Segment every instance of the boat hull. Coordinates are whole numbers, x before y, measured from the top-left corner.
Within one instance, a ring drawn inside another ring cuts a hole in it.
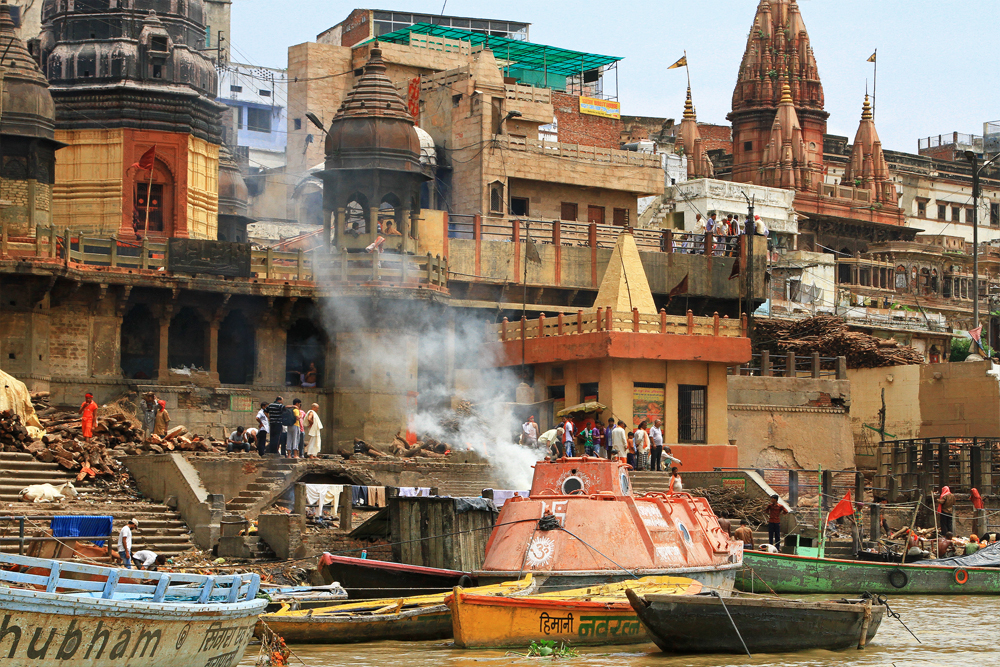
[[[957,568],[950,566],[914,565],[814,558],[810,557],[747,551],[744,555],[744,567],[737,576],[736,584],[739,590],[749,592],[787,594],[840,594],[857,595],[863,592],[897,595],[967,595],[1000,593],[1000,568]]]
[[[265,621],[269,629],[291,644],[346,644],[385,640],[426,641],[452,638],[452,613],[445,604],[401,611],[396,614],[382,614],[376,616],[282,617],[270,614]]]
[[[567,590],[620,582],[636,578],[632,574],[623,571],[602,570],[577,572],[567,571],[533,572],[533,576],[543,590],[548,591]],[[741,565],[729,565],[710,568],[680,568],[665,570],[635,572],[635,576],[642,577],[687,577],[699,582],[706,591],[716,590],[723,596],[731,596]],[[481,586],[517,579],[519,572],[504,572],[476,571],[474,575]]]
[[[816,649],[839,650],[858,646],[865,620],[865,607],[859,604],[823,603],[803,603],[773,599],[733,598],[723,601],[709,596],[655,596],[647,601],[633,594],[628,597],[650,638],[663,652],[679,654],[706,653],[745,653],[743,642],[751,653],[776,653]],[[866,634],[865,645],[874,638],[884,615],[884,606],[873,604]],[[740,630],[738,636],[733,624]]]
[[[320,571],[326,583],[339,582],[347,591],[349,600],[377,599],[388,597],[402,597],[450,591],[455,586],[472,586],[474,582],[466,572],[423,567],[375,560],[336,556],[323,554]]]
[[[252,636],[257,617],[267,603],[263,599],[224,605],[157,603],[97,599],[72,595],[0,588],[0,655],[6,664],[36,667],[107,667],[138,664],[144,667],[233,667],[239,663]]]

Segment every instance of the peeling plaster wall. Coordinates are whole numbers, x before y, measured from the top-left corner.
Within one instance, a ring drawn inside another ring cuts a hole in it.
[[[728,376],[728,437],[739,449],[739,467],[762,468],[791,468],[815,470],[819,465],[826,469],[850,469],[855,467],[854,444],[850,420],[851,384],[845,380],[800,378]]]

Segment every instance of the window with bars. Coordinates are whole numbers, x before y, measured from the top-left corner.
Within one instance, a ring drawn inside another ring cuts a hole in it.
[[[269,133],[272,131],[271,122],[271,111],[268,109],[259,109],[251,107],[247,109],[247,126],[249,130],[258,132]]]
[[[706,443],[706,401],[707,387],[694,385],[678,385],[678,443]]]
[[[490,211],[496,213],[503,213],[504,209],[504,187],[502,183],[497,181],[490,185]]]

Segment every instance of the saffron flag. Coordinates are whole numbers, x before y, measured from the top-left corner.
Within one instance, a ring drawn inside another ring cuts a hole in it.
[[[979,343],[981,339],[982,327],[981,325],[974,329],[968,331],[970,337],[978,343]]]
[[[540,265],[542,262],[536,245],[529,233],[526,236],[525,256],[525,260]]]
[[[155,160],[156,146],[154,145],[142,155],[138,162],[131,165],[139,169],[148,170],[153,168]]]
[[[670,291],[668,296],[671,298],[679,295],[687,293],[689,288],[688,285],[689,274],[686,274],[684,278]]]
[[[686,54],[667,69],[673,69],[687,66],[687,59]]]
[[[738,258],[734,261],[729,280],[732,280],[738,278],[741,272],[740,260]]]
[[[867,62],[876,63],[877,49],[867,60]]]
[[[843,517],[851,515],[854,513],[851,498],[851,493],[849,489],[844,497],[830,512],[827,518],[827,523],[833,520]]]

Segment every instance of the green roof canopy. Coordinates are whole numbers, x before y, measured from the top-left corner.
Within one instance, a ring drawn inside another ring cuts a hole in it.
[[[490,35],[451,27],[424,23],[419,23],[377,37],[375,41],[381,41],[400,44],[409,44],[409,35],[413,33],[469,42],[492,50],[498,59],[504,59],[510,61],[510,66],[539,71],[546,71],[551,74],[563,76],[573,76],[585,71],[592,70],[618,62],[621,58],[617,57],[593,54]]]

